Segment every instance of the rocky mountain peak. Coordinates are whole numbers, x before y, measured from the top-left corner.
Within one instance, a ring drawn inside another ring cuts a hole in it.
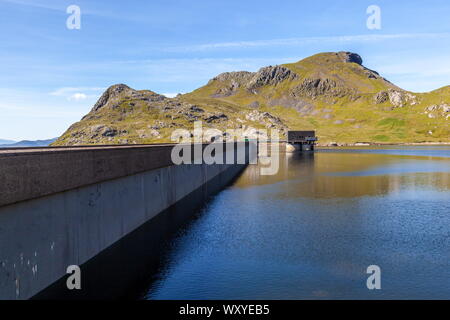
[[[361,65],[363,64],[363,60],[362,60],[361,56],[355,53],[349,52],[338,52],[337,54],[343,62],[350,63],[355,63]]]
[[[212,81],[221,81],[219,82],[231,81],[233,80],[241,83],[247,81],[251,78],[253,74],[252,72],[244,71],[239,71],[237,72],[225,72],[220,74],[211,80]]]
[[[161,101],[168,99],[164,96],[149,90],[135,90],[124,84],[116,84],[109,87],[102,95],[96,103],[91,111],[95,112],[105,108],[109,108],[114,109],[118,107],[125,99],[130,99],[138,101],[156,102]]]
[[[221,86],[212,97],[224,97],[234,95],[239,88],[245,88],[246,90],[253,91],[256,89],[266,85],[271,85],[275,86],[280,83],[286,80],[294,80],[298,78],[298,75],[294,72],[286,67],[279,65],[275,66],[262,67],[259,71],[255,72],[239,71],[241,72],[229,72],[223,73],[210,80],[209,84],[217,81],[225,84],[225,86]]]
[[[131,94],[131,92],[136,91],[124,84],[117,84],[110,86],[102,95],[96,103],[93,108],[92,111],[97,111],[103,107],[111,100],[116,99],[120,96],[122,92],[127,92],[128,90]]]

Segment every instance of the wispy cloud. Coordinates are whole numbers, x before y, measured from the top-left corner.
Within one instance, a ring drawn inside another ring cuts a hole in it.
[[[70,101],[79,101],[87,99],[87,98],[96,97],[102,92],[107,89],[100,87],[62,87],[64,88],[59,88],[52,92],[50,92],[50,96],[64,97]]]
[[[450,33],[400,33],[396,34],[374,34],[352,35],[317,37],[305,37],[280,39],[260,40],[213,43],[194,45],[169,47],[164,50],[172,52],[189,51],[193,52],[198,51],[205,51],[219,49],[231,49],[236,48],[238,49],[247,48],[268,47],[293,46],[318,43],[352,43],[375,42],[388,40],[411,39],[445,39],[450,37]]]
[[[58,11],[64,11],[65,13],[66,7],[59,5],[60,6],[50,5],[49,4],[36,1],[13,0],[0,0],[0,2],[13,4],[17,5],[26,6],[44,9]]]
[[[110,11],[108,7],[104,7],[103,10],[93,10],[91,6],[83,2],[79,4],[76,2],[72,4],[78,5],[81,7],[81,11],[83,15],[89,15],[117,20],[140,23],[145,23],[149,20],[146,18],[137,18],[132,16],[124,15],[122,11],[122,13],[117,13]],[[73,3],[63,3],[55,4],[56,1],[52,2],[51,3],[47,2],[31,0],[0,0],[0,3],[7,3],[15,5],[34,8],[54,11],[58,12],[62,12],[66,14],[67,7]]]
[[[22,106],[18,106],[9,104],[0,103],[0,110],[5,111],[27,111],[30,109]]]
[[[82,93],[76,93],[68,97],[68,101],[69,100],[79,101],[87,99],[88,96],[86,94]]]
[[[0,103],[0,109],[3,113],[2,116],[21,116],[41,118],[49,118],[72,117],[79,117],[79,112],[75,111],[59,110],[54,109],[56,108],[49,108],[45,105],[34,105],[31,107],[26,107],[22,105],[9,104],[5,103]]]

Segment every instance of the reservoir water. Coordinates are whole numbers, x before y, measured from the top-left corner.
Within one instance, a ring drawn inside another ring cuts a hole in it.
[[[392,147],[378,148],[348,148],[319,150],[314,153],[294,154],[280,154],[280,169],[276,175],[262,176],[258,165],[250,165],[233,184],[212,198],[186,227],[181,230],[171,242],[158,272],[154,274],[143,299],[348,299],[450,299],[450,147]],[[369,265],[378,265],[381,270],[381,290],[367,290],[366,281],[369,276],[366,272]]]

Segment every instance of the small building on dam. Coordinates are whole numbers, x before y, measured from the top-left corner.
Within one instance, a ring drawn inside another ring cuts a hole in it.
[[[318,139],[316,136],[315,131],[288,131],[287,137],[286,152],[307,151],[314,151],[314,147]]]

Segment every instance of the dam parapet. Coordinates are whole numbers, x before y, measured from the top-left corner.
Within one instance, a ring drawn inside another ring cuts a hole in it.
[[[179,206],[190,197],[195,208],[201,205],[213,194],[219,191],[239,175],[251,160],[252,146],[248,143],[224,143],[223,153],[213,155],[217,158],[223,157],[223,163],[206,163],[203,154],[211,144],[192,145],[188,147],[192,161],[178,165],[173,164],[173,144],[150,145],[73,147],[14,149],[0,150],[0,177],[2,184],[0,196],[0,299],[59,298],[117,298],[125,292],[127,283],[113,283],[108,290],[103,290],[96,282],[105,284],[123,274],[124,267],[132,274],[142,271],[141,266],[131,266],[128,262],[135,258],[145,266],[145,259],[155,260],[154,254],[148,252],[149,247],[159,247],[159,241],[165,237],[165,230],[174,229],[177,214],[187,217],[192,213],[188,205]],[[72,265],[80,266],[83,274],[91,280],[83,281],[82,289],[69,291],[66,287],[67,268]],[[135,257],[124,258],[114,253],[113,247],[122,247],[121,253],[136,253]],[[139,241],[133,242],[127,240],[140,230]],[[234,163],[230,161],[230,149],[233,154]],[[142,233],[144,227],[151,231]],[[146,247],[141,247],[143,242],[147,242]],[[118,265],[111,267],[111,261]]]

